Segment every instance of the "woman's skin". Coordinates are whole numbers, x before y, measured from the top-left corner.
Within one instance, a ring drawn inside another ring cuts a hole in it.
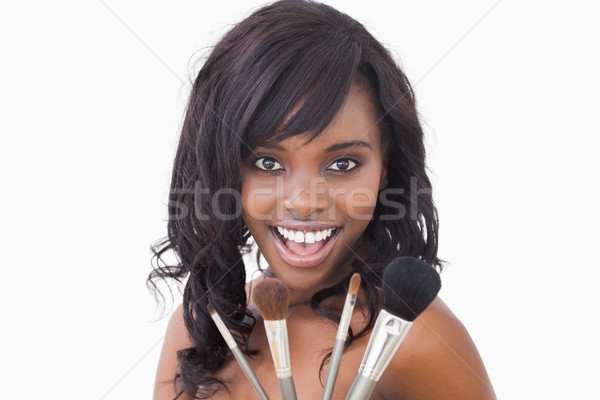
[[[296,136],[288,138],[274,145],[264,145],[256,149],[244,164],[242,170],[242,218],[274,273],[290,288],[293,304],[308,302],[313,294],[340,281],[352,272],[349,262],[353,254],[354,245],[369,223],[376,205],[378,190],[386,185],[384,162],[385,158],[381,142],[381,133],[376,122],[374,109],[368,91],[358,84],[353,84],[344,107],[330,126],[308,144],[306,136]],[[322,261],[316,264],[304,262],[310,257],[295,257],[281,248],[285,247],[282,241],[276,238],[276,227],[285,228],[293,232],[317,232],[326,228],[336,228],[325,247],[322,241],[311,246],[322,246],[324,251],[331,248]]]
[[[322,386],[319,382],[319,366],[324,356],[333,346],[338,325],[310,309],[310,298],[321,289],[331,286],[351,273],[350,260],[352,256],[360,257],[360,237],[367,225],[375,207],[378,191],[386,185],[386,155],[370,91],[356,82],[351,89],[345,105],[332,124],[313,140],[307,143],[307,137],[297,136],[257,148],[244,164],[242,171],[242,194],[243,218],[270,267],[263,276],[276,276],[289,287],[292,299],[287,321],[293,377],[299,400],[321,399]],[[478,352],[466,330],[441,299],[437,298],[414,323],[407,337],[375,388],[372,399],[449,399],[476,400],[495,399],[492,387]],[[172,399],[176,396],[173,384],[177,366],[176,355],[177,351],[191,346],[183,320],[181,305],[170,319],[159,363],[155,391],[155,400]],[[251,297],[253,282],[247,286],[250,301],[248,306],[258,320],[249,338],[249,347],[259,352],[248,361],[271,400],[280,398],[278,384],[262,320]],[[368,336],[354,341],[343,356],[332,399],[344,399],[355,377],[368,341]],[[232,360],[224,363],[216,375],[227,383],[228,391],[220,390],[213,399],[255,399],[259,398],[236,362]],[[278,227],[305,232],[336,228],[328,242],[306,244],[287,244],[276,233]],[[351,325],[355,333],[367,323],[358,305],[354,312]],[[327,299],[327,307],[339,313],[345,296]],[[320,377],[323,383],[327,372],[326,365]]]

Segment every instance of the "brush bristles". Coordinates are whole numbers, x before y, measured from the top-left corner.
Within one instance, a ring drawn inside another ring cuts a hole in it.
[[[266,278],[257,284],[254,290],[254,300],[257,307],[264,320],[269,321],[278,320],[282,320],[286,318],[290,300],[290,294],[289,290],[285,284],[279,280],[274,278]]]
[[[208,310],[211,316],[215,314],[216,312],[216,310],[213,305],[209,303],[207,306],[207,310]]]
[[[384,308],[391,313],[407,321],[412,321],[422,313],[436,297],[441,287],[441,283],[439,275],[435,269],[430,265],[418,259],[411,257],[399,257],[392,261],[386,268],[383,275],[383,296]]]
[[[351,278],[349,285],[348,293],[352,295],[356,295],[358,292],[360,287],[361,279],[360,275],[358,273],[354,273]]]

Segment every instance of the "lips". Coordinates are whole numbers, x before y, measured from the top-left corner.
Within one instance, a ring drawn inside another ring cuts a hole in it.
[[[312,267],[317,265],[325,259],[333,247],[342,229],[334,226],[317,226],[313,225],[304,227],[296,224],[294,227],[286,226],[271,226],[270,231],[274,239],[277,250],[284,261],[293,266],[300,267]]]

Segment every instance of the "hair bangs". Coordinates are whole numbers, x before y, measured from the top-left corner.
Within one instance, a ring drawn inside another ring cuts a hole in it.
[[[330,125],[344,104],[354,80],[362,55],[360,47],[352,38],[349,31],[337,30],[326,36],[309,35],[300,41],[296,40],[291,49],[280,55],[280,59],[273,60],[279,70],[258,108],[254,113],[256,117],[249,123],[244,135],[244,142],[252,149],[269,142],[276,142],[292,136],[304,134],[308,135],[307,142],[318,136],[326,127]]]

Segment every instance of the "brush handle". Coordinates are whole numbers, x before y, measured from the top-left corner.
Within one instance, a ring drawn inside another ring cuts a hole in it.
[[[231,349],[234,356],[238,362],[241,368],[253,386],[259,396],[263,400],[270,400],[266,393],[264,389],[248,363],[246,359],[241,351],[237,345]]]
[[[332,394],[335,384],[338,373],[339,368],[345,340],[336,339],[334,346],[326,379],[322,396],[322,400],[327,400],[331,399]]]
[[[270,400],[263,388],[243,354],[239,348],[235,340],[224,323],[219,315],[214,309],[210,312],[215,324],[232,353],[246,376],[247,377],[262,400]]]
[[[328,400],[331,398],[338,372],[345,342],[357,296],[356,294],[347,293],[339,325],[328,371],[323,391],[322,400]]]
[[[296,400],[296,393],[292,377],[288,338],[286,320],[264,320],[265,329],[276,373],[279,383],[280,392],[283,400]]]
[[[295,387],[293,381],[292,376],[285,378],[279,378],[279,386],[282,400],[297,400]]]
[[[377,382],[370,379],[364,375],[358,374],[355,379],[345,399],[348,400],[368,400],[371,396],[374,390],[375,386]]]

